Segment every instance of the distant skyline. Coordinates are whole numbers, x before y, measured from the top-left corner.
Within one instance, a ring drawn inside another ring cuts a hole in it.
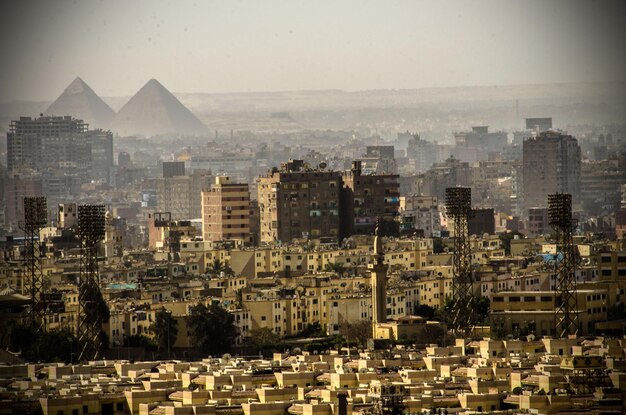
[[[156,78],[171,91],[179,93],[200,92],[209,93],[333,89],[351,90],[428,88],[435,87],[536,84],[559,82],[586,82],[624,80],[626,72],[626,27],[622,20],[626,13],[626,1],[503,1],[276,1],[73,1],[3,1],[0,5],[0,43],[3,49],[0,64],[0,102],[15,100],[54,100],[76,76],[80,76],[101,96],[133,96],[150,78]]]

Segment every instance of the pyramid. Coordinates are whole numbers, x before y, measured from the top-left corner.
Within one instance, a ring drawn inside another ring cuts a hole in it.
[[[113,110],[78,76],[47,109],[46,113],[52,115],[70,115],[76,118],[82,119],[92,127],[99,128],[107,128],[112,120],[115,114]]]
[[[135,134],[149,136],[170,133],[188,134],[193,135],[207,133],[207,127],[167,89],[155,79],[151,79],[122,107],[115,117],[112,126],[112,130],[121,135],[131,135]]]

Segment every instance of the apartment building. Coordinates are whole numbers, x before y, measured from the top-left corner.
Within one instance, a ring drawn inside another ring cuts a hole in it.
[[[340,195],[342,184],[340,172],[328,171],[318,168],[312,169],[301,160],[293,160],[282,164],[280,169],[275,169],[257,180],[260,215],[260,243],[272,243],[279,242],[285,244],[290,243],[293,239],[308,238],[326,238],[337,241],[340,235]]]
[[[542,336],[554,335],[556,300],[556,291],[505,291],[492,294],[491,315],[492,326],[503,328],[506,333],[511,333],[524,329]],[[576,294],[580,332],[583,335],[593,334],[595,330],[595,323],[606,321],[607,317],[608,294],[606,289],[578,289]]]
[[[247,183],[235,183],[227,176],[217,176],[214,183],[210,189],[202,191],[202,217],[203,239],[207,241],[218,241],[239,240],[247,244],[252,244],[252,237],[250,231],[250,219],[251,215],[249,187]]]
[[[342,173],[343,184],[342,199],[342,238],[355,234],[372,234],[378,218],[387,221],[395,221],[398,215],[400,205],[399,176],[395,174],[367,174],[363,171],[362,161],[353,161],[351,170]]]
[[[441,226],[441,215],[439,209],[437,196],[413,195],[409,196],[400,196],[400,203],[399,210],[401,217],[401,231],[409,231],[416,230],[422,232],[424,237],[440,236]]]
[[[523,142],[523,193],[525,212],[529,208],[547,206],[547,196],[558,192],[572,194],[575,203],[580,191],[581,157],[581,150],[576,138],[554,131],[541,132],[537,137],[528,139]]]

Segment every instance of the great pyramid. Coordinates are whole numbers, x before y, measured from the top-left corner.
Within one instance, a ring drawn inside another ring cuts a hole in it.
[[[208,129],[203,123],[157,80],[151,79],[120,109],[112,123],[112,130],[121,135],[131,135],[135,134],[149,136],[170,133],[190,134],[194,135],[207,133]]]
[[[111,108],[78,76],[47,109],[46,113],[52,115],[70,115],[76,118],[82,119],[92,127],[99,128],[108,128],[115,114]]]

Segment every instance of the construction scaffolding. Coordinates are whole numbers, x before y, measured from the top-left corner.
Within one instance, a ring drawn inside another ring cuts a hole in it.
[[[41,259],[41,251],[40,230],[47,224],[47,202],[45,197],[26,197],[23,199],[24,211],[24,221],[22,226],[25,236],[24,241],[23,264],[23,282],[22,287],[24,295],[30,298],[29,320],[31,325],[37,331],[45,331],[46,327],[45,321],[46,307],[44,292],[44,284]]]
[[[98,250],[100,241],[104,240],[105,230],[105,207],[101,205],[79,205],[78,210],[78,236],[81,242],[81,257],[80,270],[78,335],[81,346],[79,360],[87,360],[99,358],[102,347],[102,322],[108,320],[109,314],[108,308],[101,294],[98,267]]]
[[[562,339],[572,335],[577,335],[579,331],[579,325],[575,270],[578,259],[576,248],[573,241],[573,232],[577,225],[577,221],[572,218],[572,199],[570,194],[558,193],[548,195],[548,207],[549,223],[555,231],[554,239],[556,246],[555,258],[554,262],[555,266],[555,334]]]
[[[453,220],[454,238],[452,296],[453,305],[450,317],[450,327],[456,335],[465,336],[475,323],[474,300],[472,283],[471,258],[468,230],[468,222],[471,215],[471,188],[465,187],[454,187],[445,189],[446,216]]]

